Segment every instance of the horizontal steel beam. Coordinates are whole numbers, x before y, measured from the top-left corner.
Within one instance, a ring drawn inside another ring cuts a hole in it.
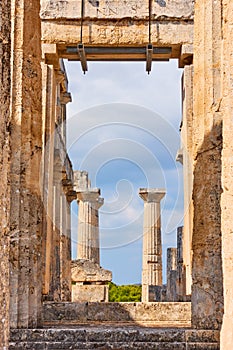
[[[118,47],[88,46],[85,45],[85,56],[87,61],[147,61],[147,47]],[[151,61],[167,61],[171,58],[172,52],[172,47],[154,47],[151,51]],[[67,58],[69,60],[76,61],[80,61],[80,56],[76,46],[66,46],[66,48],[59,52],[59,56],[63,58]]]

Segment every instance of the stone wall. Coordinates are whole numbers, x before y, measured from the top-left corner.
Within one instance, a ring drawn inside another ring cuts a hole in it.
[[[170,303],[169,302],[159,303],[155,302],[145,303],[135,303],[131,302],[119,303],[106,303],[87,302],[83,303],[46,303],[43,307],[43,317],[45,326],[56,325],[78,325],[87,323],[88,324],[103,324],[107,325],[114,324],[118,325],[123,324],[138,324],[147,326],[162,327],[189,327],[191,324],[191,304],[187,302],[179,303],[174,302]]]
[[[10,50],[11,40],[10,35],[11,31],[10,12],[10,2],[7,0],[2,0],[0,3],[0,172],[1,176],[0,189],[0,258],[0,339],[0,349],[7,349],[9,330],[9,168],[10,146],[9,142],[10,120]]]

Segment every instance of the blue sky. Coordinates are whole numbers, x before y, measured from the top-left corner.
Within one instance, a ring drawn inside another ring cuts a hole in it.
[[[180,144],[179,126],[181,119],[181,80],[182,70],[177,68],[177,62],[174,60],[170,62],[154,63],[150,76],[145,72],[145,63],[89,63],[89,72],[83,76],[79,62],[66,62],[66,66],[73,102],[68,105],[68,151],[75,170],[87,170],[93,186],[101,188],[101,195],[105,200],[104,206],[100,208],[101,265],[105,268],[113,271],[113,281],[118,284],[135,283],[140,283],[141,279],[143,218],[143,201],[138,195],[138,190],[143,187],[158,188],[165,188],[167,193],[161,204],[161,210],[164,268],[166,264],[165,258],[167,247],[176,245],[176,228],[182,223],[183,209],[182,166],[174,160]],[[77,229],[77,205],[72,203],[72,238],[73,244],[72,253],[74,258],[76,253]]]

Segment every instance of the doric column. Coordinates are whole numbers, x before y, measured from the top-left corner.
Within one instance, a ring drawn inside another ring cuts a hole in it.
[[[51,275],[51,263],[53,255],[52,243],[53,229],[53,212],[54,198],[53,194],[54,160],[54,148],[55,118],[55,110],[57,94],[56,93],[57,88],[55,75],[55,71],[52,66],[48,66],[47,64],[42,64],[43,80],[43,90],[42,99],[43,107],[42,111],[43,123],[43,150],[41,168],[41,172],[43,175],[42,181],[43,191],[43,207],[44,211],[43,216],[43,229],[42,252],[42,259],[43,267],[42,265],[43,283],[43,295],[48,298],[52,276]]]
[[[193,94],[193,116],[192,137],[193,145],[192,149],[194,173],[193,182],[193,206],[194,210],[192,244],[193,255],[192,260],[192,327],[203,329],[221,329],[223,309],[223,287],[221,239],[222,210],[221,206],[222,180],[222,126],[225,122],[225,113],[221,113],[222,101],[221,66],[222,40],[222,24],[225,20],[222,13],[223,7],[220,0],[213,1],[207,0],[195,0],[194,34],[194,70],[193,81],[194,85]]]
[[[226,350],[231,350],[233,342],[233,286],[233,260],[232,256],[233,248],[233,223],[232,218],[233,196],[233,156],[232,158],[233,150],[233,125],[232,121],[233,99],[233,91],[232,87],[233,75],[233,57],[232,52],[233,30],[233,2],[230,0],[224,0],[224,6],[222,6],[222,22],[223,26],[222,31],[223,39],[223,43],[222,47],[224,55],[222,59],[222,76],[223,98],[221,102],[221,109],[224,115],[223,130],[222,173],[222,188],[223,192],[221,198],[221,210],[222,216],[221,221],[222,243],[222,255],[223,277],[224,307],[223,324],[221,330],[221,337],[220,348]]]
[[[182,152],[183,175],[184,197],[184,223],[183,234],[184,256],[183,256],[185,268],[185,282],[186,294],[191,296],[192,275],[192,243],[193,221],[193,203],[192,199],[193,181],[193,160],[192,156],[193,140],[193,65],[185,66],[184,69],[182,81],[183,89],[183,116],[181,132]]]
[[[160,203],[166,192],[164,189],[140,189],[139,193],[140,197],[144,200],[144,218],[143,241],[143,255],[142,278],[142,301],[146,302],[150,301],[149,292],[150,286],[162,286],[162,256],[161,233]]]
[[[99,248],[99,223],[98,210],[103,204],[103,198],[99,197],[100,193],[100,189],[91,189],[89,190],[77,192],[78,204],[79,204],[78,225],[78,248],[77,259],[83,259],[90,260],[98,264],[100,263]]]
[[[61,160],[55,149],[55,155],[53,187],[54,204],[53,207],[53,229],[52,250],[53,254],[52,259],[51,269],[52,277],[50,289],[50,293],[52,297],[52,300],[57,301],[61,300],[61,294],[60,271],[60,243],[61,227],[61,223],[62,215],[61,217],[62,209],[62,188],[61,184],[62,178],[62,164]]]
[[[178,301],[185,301],[186,299],[186,279],[185,268],[183,258],[183,228],[182,226],[177,228],[177,293]]]
[[[177,301],[177,292],[176,288],[177,272],[177,248],[168,248],[167,251],[167,301]]]
[[[5,39],[0,41],[0,104],[1,108],[0,129],[0,172],[1,176],[0,191],[0,243],[1,247],[0,252],[0,292],[0,313],[1,317],[0,328],[0,349],[8,349],[9,323],[9,298],[10,294],[9,287],[9,229],[10,193],[10,166],[9,162],[10,156],[10,131],[8,126],[10,125],[10,83],[11,61],[10,57],[11,43],[10,36],[11,30],[11,20],[10,16],[11,10],[11,2],[4,0],[0,1],[0,27],[1,37]]]
[[[62,200],[61,225],[61,234],[60,238],[61,242],[60,247],[60,264],[61,294],[61,301],[71,301],[71,202],[76,199],[77,196],[75,191],[73,189],[73,185],[72,181],[67,179],[62,179],[62,187],[63,191]]]
[[[41,40],[39,10],[40,12],[40,1],[19,0],[11,2],[12,24],[12,60],[11,112],[12,116],[10,125],[11,145],[11,155],[10,159],[11,173],[10,185],[11,189],[10,201],[11,199],[10,224],[11,235],[10,268],[10,287],[11,293],[10,308],[11,328],[18,328],[37,327],[41,318],[41,296],[42,278],[41,274],[42,236],[41,224],[42,216],[42,207],[40,181],[40,174],[42,139],[42,110],[41,57]]]

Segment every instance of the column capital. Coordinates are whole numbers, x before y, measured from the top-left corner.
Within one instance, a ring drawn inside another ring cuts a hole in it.
[[[92,188],[94,189],[88,189],[77,191],[77,200],[85,202],[89,202],[97,205],[100,194],[100,189],[96,188]]]
[[[148,188],[141,188],[139,189],[139,193],[140,197],[145,201],[143,202],[153,202],[160,203],[160,202],[165,195],[166,194],[166,190],[164,189],[152,188],[146,189]]]

